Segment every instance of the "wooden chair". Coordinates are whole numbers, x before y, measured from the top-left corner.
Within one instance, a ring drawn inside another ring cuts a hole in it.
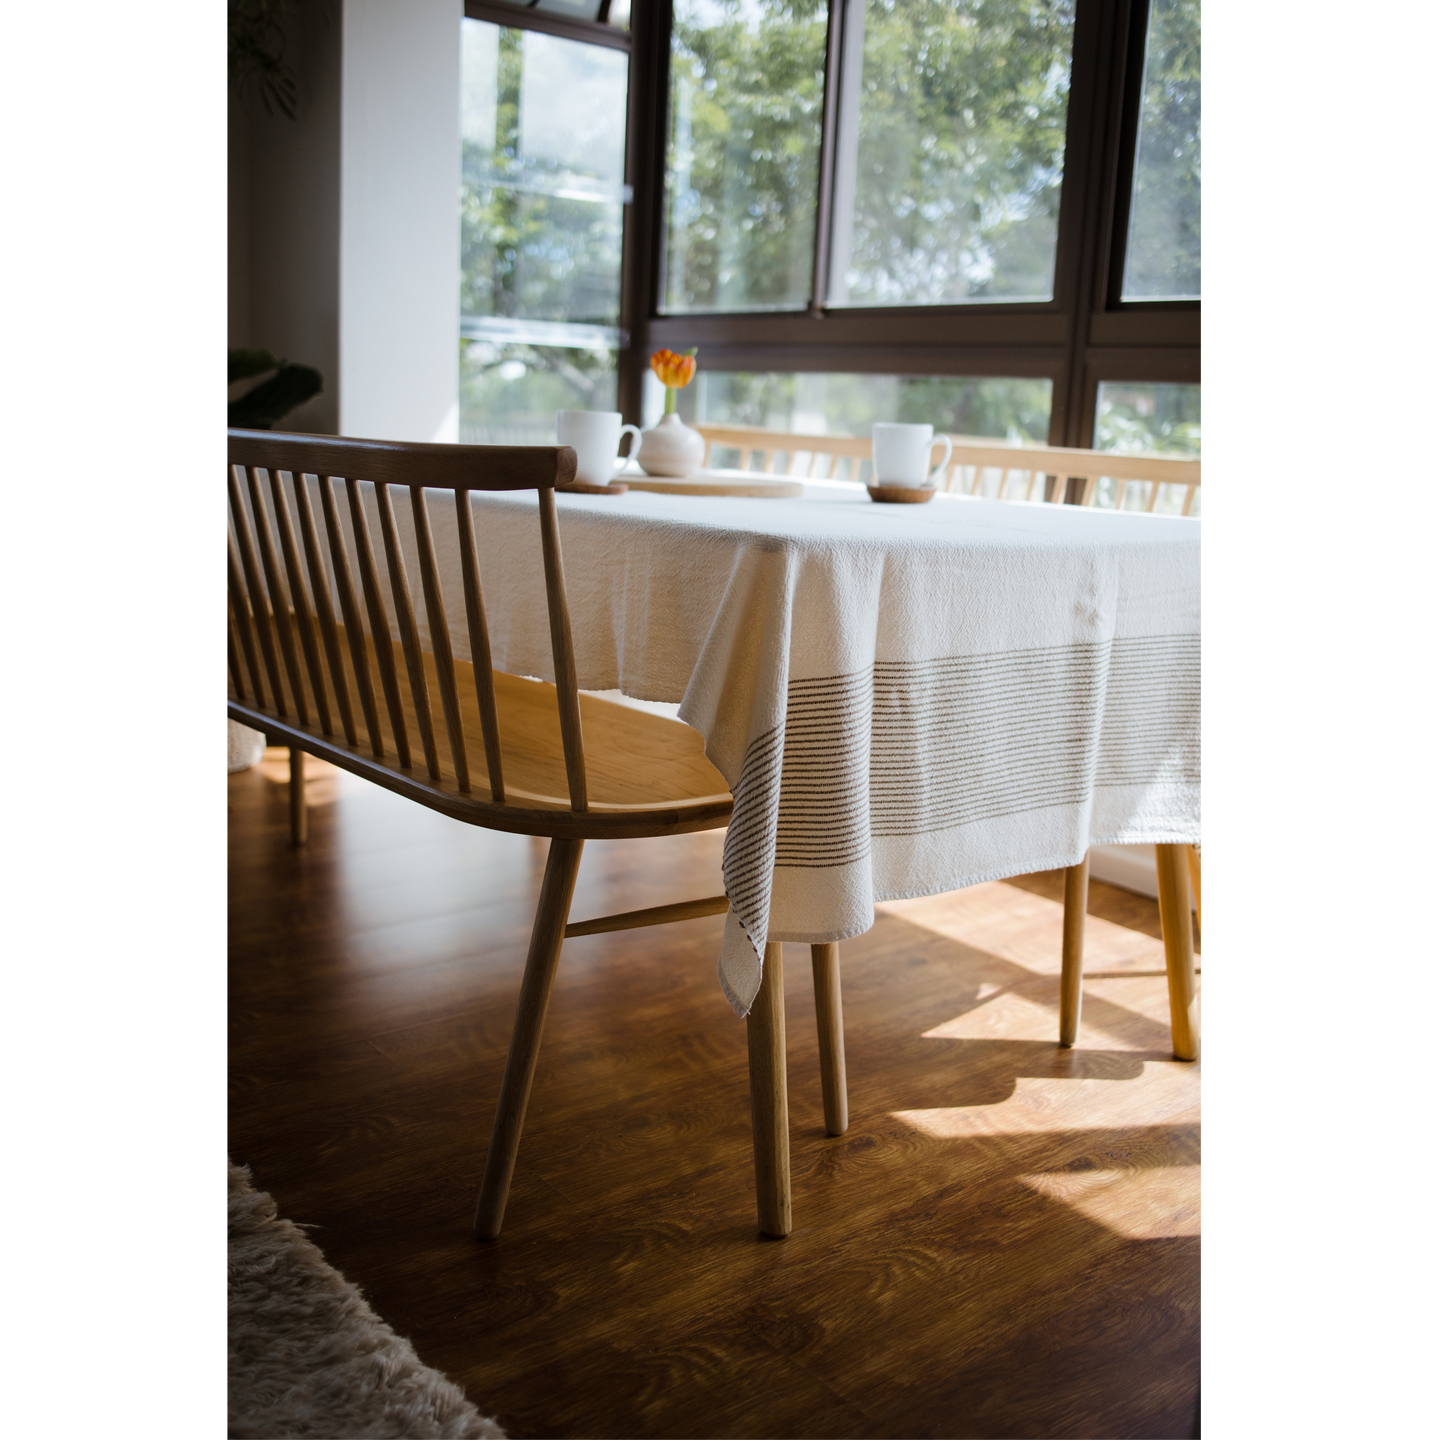
[[[733,811],[727,784],[703,755],[701,735],[678,721],[578,693],[553,488],[576,474],[572,448],[404,444],[233,430],[229,435],[229,716],[290,746],[293,837],[305,835],[302,753],[313,754],[434,810],[474,825],[551,839],[475,1220],[478,1237],[493,1239],[501,1228],[551,988],[564,938],[722,914],[729,903],[719,896],[568,923],[568,915],[585,839],[668,836],[718,827]],[[469,493],[536,490],[555,685],[493,672]],[[747,1023],[759,1224],[763,1233],[783,1237],[791,1228],[780,946],[767,946],[763,986]],[[813,950],[828,1126],[838,1123],[837,1097],[845,1097],[836,945]],[[454,510],[471,662],[454,657],[433,536],[433,519]],[[409,577],[390,487],[407,489],[419,578]],[[421,649],[412,588],[419,579],[431,651]],[[381,569],[372,516],[380,528]]]
[[[715,452],[735,450],[740,454],[738,464],[742,469],[778,473],[781,458],[781,473],[792,477],[815,480],[860,480],[864,469],[871,471],[872,438],[791,433],[752,427],[703,424],[695,427],[705,441],[704,466],[720,466]],[[751,465],[754,457],[761,459],[758,466]]]
[[[943,490],[970,495],[992,496],[1004,500],[1064,502],[1069,479],[1079,479],[1078,506],[1149,512],[1163,510],[1176,515],[1198,515],[1202,466],[1198,458],[1112,454],[1087,449],[1035,446],[1017,447],[993,439],[957,436]]]
[[[1070,479],[1079,479],[1078,505],[1151,512],[1163,509],[1179,515],[1198,515],[1202,466],[1199,459],[1148,455],[1124,456],[1087,449],[1013,445],[998,439],[953,435],[953,454],[940,490],[1003,500],[1063,502]],[[705,465],[718,465],[717,451],[737,451],[741,467],[810,480],[862,480],[871,475],[871,438],[781,432],[762,428],[705,424],[696,427],[706,442]]]

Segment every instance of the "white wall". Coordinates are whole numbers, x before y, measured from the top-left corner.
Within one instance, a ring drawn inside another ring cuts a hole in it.
[[[1090,877],[1151,897],[1158,898],[1154,845],[1101,845],[1090,849]]]
[[[345,0],[342,12],[340,311],[340,430],[344,435],[425,442],[455,442],[458,434],[459,194],[460,177],[459,98],[461,0]]]

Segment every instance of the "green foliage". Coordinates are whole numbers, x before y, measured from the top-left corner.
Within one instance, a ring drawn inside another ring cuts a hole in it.
[[[1110,382],[1100,385],[1097,409],[1094,447],[1100,450],[1124,454],[1150,453],[1189,456],[1201,455],[1201,387],[1196,384]]]
[[[299,94],[295,75],[286,60],[287,37],[286,23],[308,0],[228,0],[228,72],[231,83],[243,100],[254,92],[269,116],[277,111],[293,121]]]
[[[463,315],[615,326],[619,321],[622,203],[614,190],[621,177],[621,129],[625,103],[625,66],[615,52],[567,53],[565,43],[512,28],[476,25],[464,45],[464,84],[473,87],[463,102],[485,116],[486,145],[465,134],[462,145],[461,232],[461,310]],[[611,410],[616,404],[616,351],[462,340],[459,358],[461,433],[469,441],[544,443],[555,440],[556,410],[567,408]],[[567,77],[588,88],[582,93],[616,107],[616,154],[607,124],[558,146],[554,126],[550,145],[537,143],[537,95]],[[477,40],[478,69],[469,72],[468,44]],[[491,43],[496,47],[494,77],[483,60]],[[523,77],[526,65],[540,66],[541,73]]]
[[[228,381],[232,383],[275,370],[275,374],[252,388],[228,405],[228,426],[249,429],[269,429],[291,412],[323,391],[322,373],[312,367],[288,363],[261,349],[238,349],[228,352]]]
[[[1051,296],[1073,34],[1074,0],[867,0],[854,205],[837,223],[851,229],[851,265],[832,287],[854,305],[900,305]],[[678,311],[802,308],[811,296],[827,7],[793,0],[681,0],[674,25],[665,308]]]
[[[1046,379],[904,376],[833,373],[706,373],[678,399],[685,420],[866,436],[877,421],[929,423],[938,431],[1039,442],[1047,441],[1052,384]]]
[[[1201,294],[1200,198],[1201,194],[1201,56],[1199,0],[1153,0],[1142,95],[1124,288],[1125,296],[1138,298],[1196,296]]]
[[[826,5],[805,0],[681,0],[675,6],[668,171],[670,184],[664,308],[670,310],[763,309],[805,306],[811,286],[821,126]]]
[[[556,440],[556,412],[562,409],[613,410],[616,398],[616,352],[520,345],[499,346],[462,340],[460,350],[460,390],[461,440],[478,443],[551,444]]]
[[[463,140],[461,210],[462,314],[616,325],[618,320],[622,205],[555,194],[594,179],[556,161],[523,154],[521,127],[523,32],[502,26],[498,34],[495,144],[490,151],[470,140]]]
[[[1074,0],[871,0],[867,6],[848,300],[863,304],[930,304],[976,298],[1046,298],[1051,297],[1073,33]]]

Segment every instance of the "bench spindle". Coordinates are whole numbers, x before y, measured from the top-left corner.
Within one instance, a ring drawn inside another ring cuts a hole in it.
[[[307,591],[290,511],[279,470],[268,473],[276,518],[277,529],[304,660],[323,734],[330,737],[334,731],[315,627],[314,610]]]
[[[456,683],[449,630],[436,563],[433,537],[422,488],[410,488],[413,518],[428,626],[431,652],[434,659],[457,785],[460,792],[471,792],[470,776]]]
[[[538,490],[545,581],[550,625],[559,716],[571,805],[576,812],[588,811],[585,767],[575,664],[560,552],[560,541],[554,491],[550,486]]]
[[[238,630],[249,673],[252,691],[256,694],[257,706],[265,707],[265,695],[252,618],[247,596],[247,591],[233,536],[228,531],[228,584],[230,595],[232,616]]]
[[[384,745],[364,637],[360,608],[332,481],[345,479],[318,476],[329,551],[336,582],[353,669],[373,756],[384,758]]]
[[[435,740],[431,704],[422,657],[411,591],[399,543],[389,485],[373,484],[382,529],[385,561],[402,644],[405,663],[428,775],[435,781],[441,777]]]
[[[286,718],[289,713],[272,631],[272,610],[263,581],[250,530],[248,513],[241,493],[235,470],[231,469],[229,480],[235,537],[245,578],[247,598],[258,635],[268,677],[279,718]]]
[[[480,581],[473,517],[468,492],[459,488],[456,493],[457,522],[471,659],[492,799],[500,803],[505,801],[500,741],[489,636]]]
[[[358,737],[337,632],[337,626],[331,598],[331,583],[324,566],[310,493],[304,476],[293,476],[303,546],[325,655],[347,743],[354,747],[358,745]],[[325,479],[317,477],[318,486],[325,491]]]
[[[402,768],[412,767],[410,739],[402,707],[389,622],[383,605],[368,521],[365,514],[359,481],[348,477],[345,482],[362,585],[383,692],[393,732],[393,742]]]
[[[253,509],[252,518],[271,605],[271,611],[280,641],[280,649],[297,714],[303,726],[309,726],[310,718],[290,618],[291,610],[281,573],[269,517],[265,506],[261,483],[262,468],[247,468],[247,481]]]
[[[228,633],[227,637],[228,665],[234,688],[239,700],[246,701],[248,696],[236,643],[237,630],[234,615],[234,610],[228,599]]]

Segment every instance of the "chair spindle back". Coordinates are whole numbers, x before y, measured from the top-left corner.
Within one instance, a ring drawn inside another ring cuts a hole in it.
[[[414,768],[413,733],[429,780],[443,781],[428,663],[430,659],[457,792],[471,793],[473,785],[448,619],[425,490],[453,492],[467,631],[491,798],[506,802],[496,700],[470,492],[537,490],[543,564],[561,734],[571,807],[581,813],[588,809],[580,709],[553,488],[575,476],[576,453],[569,447],[496,447],[405,444],[234,430],[228,432],[230,521],[228,540],[228,664],[235,695],[247,706],[338,743],[337,723],[348,747],[360,751],[355,701],[372,757],[390,766],[372,672],[385,705],[396,768]],[[430,652],[423,653],[410,580],[390,488],[407,488]],[[381,530],[381,556],[405,673],[405,697],[362,482],[370,482]],[[318,489],[326,541],[324,554],[308,480]],[[338,503],[337,483],[346,494],[350,548]]]

